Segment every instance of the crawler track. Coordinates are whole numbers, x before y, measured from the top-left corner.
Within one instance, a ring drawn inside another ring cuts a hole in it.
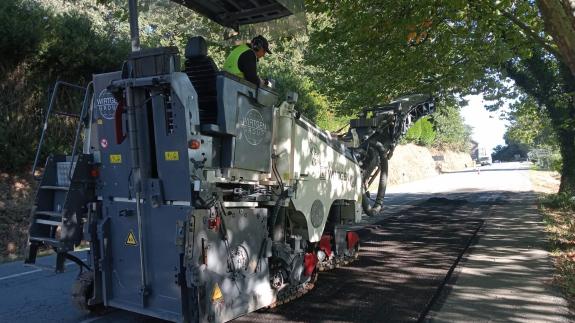
[[[426,203],[393,215],[382,221],[364,228],[358,231],[362,242],[359,260],[348,266],[321,273],[313,289],[306,291],[305,295],[273,309],[249,314],[233,322],[267,322],[272,321],[295,322],[362,322],[415,321],[423,320],[462,256],[484,222],[476,216],[480,209],[461,203],[450,203],[444,200],[441,205],[434,203]]]

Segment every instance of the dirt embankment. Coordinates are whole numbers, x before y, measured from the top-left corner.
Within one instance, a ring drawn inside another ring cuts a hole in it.
[[[533,186],[533,190],[539,193],[548,194],[555,194],[559,191],[560,181],[561,177],[559,173],[552,171],[532,170],[530,173],[530,179]]]
[[[470,155],[466,153],[447,151],[441,151],[411,144],[398,146],[395,150],[393,155],[389,163],[389,172],[388,185],[394,185],[418,180],[447,172],[452,172],[462,170],[469,167],[473,167],[474,163]]]
[[[28,231],[29,217],[29,213],[32,205],[36,182],[27,174],[11,175],[13,174],[0,173],[0,261],[14,259],[21,257],[24,253],[26,247]]]

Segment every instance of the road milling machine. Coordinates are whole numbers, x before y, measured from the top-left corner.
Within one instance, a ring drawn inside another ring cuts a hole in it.
[[[83,91],[85,96],[71,155],[50,154],[45,164],[31,215],[26,263],[34,265],[39,248],[52,248],[56,254],[56,271],[63,271],[67,259],[80,265],[80,273],[73,288],[74,301],[83,309],[117,308],[175,322],[224,322],[262,308],[278,305],[303,294],[313,287],[318,271],[353,261],[359,253],[359,236],[350,228],[366,214],[371,215],[381,210],[387,177],[387,162],[400,138],[412,122],[434,111],[433,99],[426,95],[405,96],[385,105],[365,109],[350,123],[347,132],[337,135],[322,130],[299,113],[296,92],[280,98],[273,88],[258,87],[233,75],[220,71],[208,55],[206,41],[200,37],[191,37],[185,50],[185,61],[181,65],[177,47],[139,49],[136,0],[129,0],[133,50],[120,71],[92,76],[93,80]],[[290,5],[284,0],[233,1],[229,0],[173,0],[224,26],[232,28],[290,16]],[[34,167],[37,163],[51,111],[57,110],[54,97],[66,83],[58,82],[53,92]],[[83,242],[90,244],[87,260],[80,259],[70,252]],[[377,193],[373,199],[366,188],[375,180],[380,181]]]

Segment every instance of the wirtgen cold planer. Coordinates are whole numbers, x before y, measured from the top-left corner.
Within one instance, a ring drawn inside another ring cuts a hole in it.
[[[381,210],[387,177],[387,162],[400,138],[412,122],[434,111],[433,99],[424,95],[407,96],[385,105],[364,109],[345,134],[336,136],[320,129],[297,111],[297,94],[291,93],[281,99],[273,88],[259,87],[218,69],[207,53],[206,41],[200,37],[191,38],[187,46],[182,70],[177,47],[139,49],[135,0],[130,0],[133,50],[120,71],[95,75],[86,90],[76,138],[83,138],[81,149],[75,142],[72,155],[52,155],[48,158],[32,212],[27,263],[34,264],[39,247],[52,247],[58,255],[56,269],[62,271],[66,258],[80,264],[81,271],[73,290],[74,301],[85,310],[112,307],[178,322],[227,321],[258,309],[277,305],[301,295],[313,287],[318,271],[354,261],[359,251],[359,237],[351,228],[365,213],[371,215]],[[292,13],[285,1],[175,0],[224,26],[231,27],[285,17]],[[83,241],[88,241],[90,249],[87,261],[81,261],[70,252]],[[366,188],[378,178],[380,187],[373,201]]]

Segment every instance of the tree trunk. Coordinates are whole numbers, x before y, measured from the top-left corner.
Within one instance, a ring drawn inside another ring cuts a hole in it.
[[[560,144],[560,150],[562,158],[561,181],[559,191],[561,193],[566,193],[570,195],[575,195],[575,130],[569,129],[570,130],[559,131],[558,135]]]
[[[575,1],[571,0],[538,0],[537,3],[544,21],[546,31],[553,39],[558,48],[561,57],[556,57],[569,67],[570,72],[575,78]]]

